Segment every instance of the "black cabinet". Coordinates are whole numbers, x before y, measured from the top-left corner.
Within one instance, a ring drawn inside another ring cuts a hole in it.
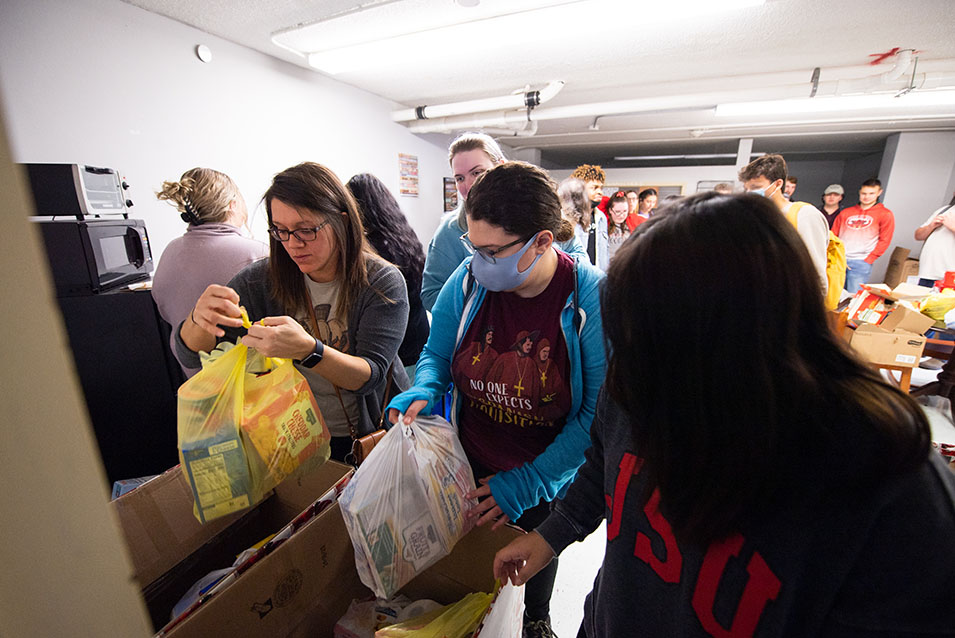
[[[58,299],[93,428],[109,481],[160,473],[177,464],[176,391],[184,379],[180,368],[169,349],[169,326],[161,319],[149,292],[124,290],[78,297],[62,297]]]

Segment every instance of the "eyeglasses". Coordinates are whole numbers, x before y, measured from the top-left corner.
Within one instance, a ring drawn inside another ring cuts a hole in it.
[[[324,228],[331,220],[327,219],[317,226],[312,228],[301,228],[293,230],[281,229],[271,225],[268,230],[269,234],[275,239],[283,243],[289,241],[291,236],[293,236],[300,241],[305,242],[313,241],[316,237],[318,232]]]
[[[460,240],[470,252],[478,255],[490,263],[496,263],[496,255],[511,247],[528,241],[537,235],[534,235],[518,239],[505,245],[493,250],[475,247],[468,237],[468,233],[465,233],[460,236]]]

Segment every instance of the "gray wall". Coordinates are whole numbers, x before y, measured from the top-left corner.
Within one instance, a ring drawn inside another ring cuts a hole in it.
[[[822,193],[829,184],[838,183],[842,177],[845,163],[839,160],[831,160],[829,161],[813,161],[803,162],[799,161],[787,162],[789,174],[795,176],[798,180],[794,196],[795,200],[807,202],[817,207],[821,206]]]
[[[420,197],[398,199],[422,240],[427,243],[443,210],[442,177],[451,175],[446,158],[447,136],[417,137],[390,119],[392,103],[329,78],[220,39],[174,21],[115,0],[4,0],[0,5],[0,89],[15,162],[65,162],[114,167],[123,171],[131,187],[134,217],[145,219],[156,257],[185,227],[172,207],[154,198],[163,180],[178,178],[184,170],[200,164],[221,170],[233,176],[252,210],[276,172],[306,159],[326,164],[345,181],[356,172],[374,172],[397,194],[399,152],[419,156]],[[211,46],[214,61],[205,65],[194,54],[196,44]],[[260,208],[254,224],[256,235],[265,240],[264,211]]]
[[[846,194],[842,204],[847,207],[858,203],[858,192],[862,182],[870,178],[879,176],[881,164],[886,153],[874,153],[859,158],[846,161],[841,183],[845,189]]]

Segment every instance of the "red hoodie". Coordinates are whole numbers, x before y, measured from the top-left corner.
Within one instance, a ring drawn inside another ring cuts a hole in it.
[[[846,250],[846,258],[850,260],[862,259],[870,265],[881,256],[890,245],[894,231],[894,214],[881,203],[877,203],[865,211],[858,205],[847,208],[840,212],[833,223],[832,231],[844,241]]]

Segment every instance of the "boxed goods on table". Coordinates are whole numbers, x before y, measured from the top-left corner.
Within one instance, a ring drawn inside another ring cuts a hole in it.
[[[927,340],[924,336],[900,329],[888,330],[880,326],[869,324],[862,324],[854,332],[850,341],[851,346],[863,360],[879,365],[910,367],[916,367],[920,360]]]
[[[917,311],[910,306],[904,304],[908,302],[899,302],[883,320],[878,325],[884,329],[890,331],[901,330],[920,335],[922,335],[934,325],[935,321],[931,318]]]

